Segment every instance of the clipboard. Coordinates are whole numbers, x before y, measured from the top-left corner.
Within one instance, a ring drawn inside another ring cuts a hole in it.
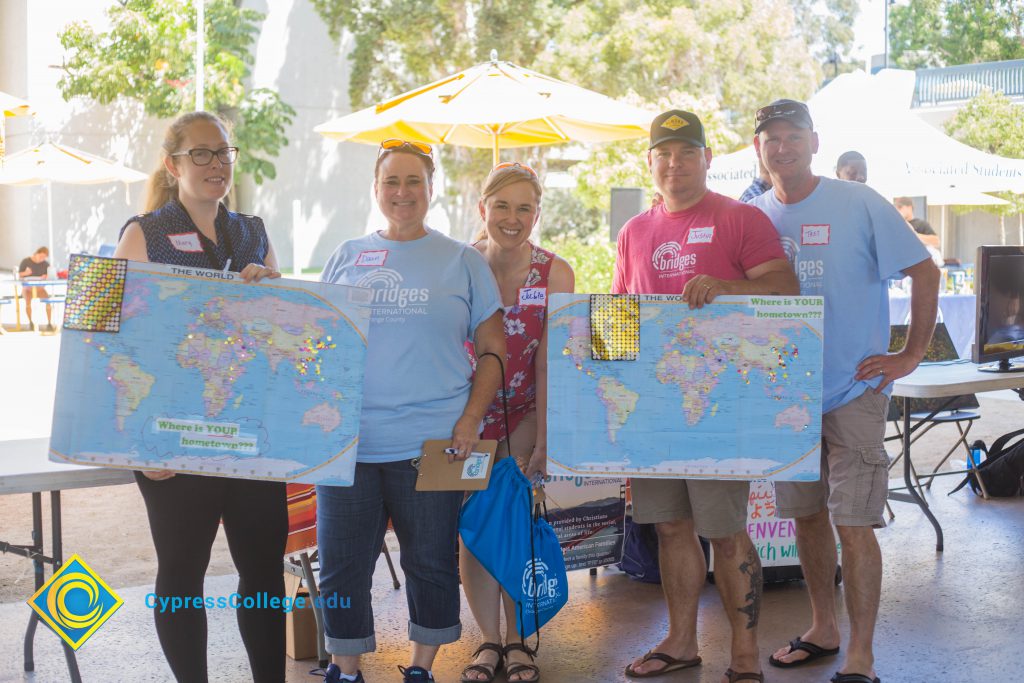
[[[483,490],[487,488],[495,459],[498,441],[494,440],[479,440],[468,460],[448,463],[448,454],[444,451],[451,446],[451,439],[425,440],[418,466],[417,491],[470,491]]]

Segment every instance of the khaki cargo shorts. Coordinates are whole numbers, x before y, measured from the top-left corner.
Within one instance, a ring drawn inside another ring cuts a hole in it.
[[[749,491],[749,481],[631,478],[633,509],[633,520],[638,523],[656,523],[687,519],[693,519],[696,531],[700,536],[710,539],[728,537],[746,528]]]
[[[888,471],[889,459],[883,444],[888,403],[888,396],[867,390],[861,396],[822,416],[821,480],[814,482],[776,482],[777,515],[786,518],[798,518],[816,514],[827,507],[836,526],[884,528],[883,512],[888,490]]]

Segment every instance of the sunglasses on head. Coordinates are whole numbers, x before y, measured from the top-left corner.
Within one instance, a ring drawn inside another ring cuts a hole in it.
[[[787,103],[783,104],[768,105],[757,110],[755,116],[756,121],[760,123],[773,118],[784,118],[796,115],[802,115],[809,118],[809,111],[805,105],[794,103]]]
[[[537,172],[529,166],[518,162],[502,162],[493,167],[492,172],[507,168],[519,168],[529,172],[533,177],[538,177]]]
[[[378,156],[382,155],[385,151],[391,151],[406,148],[413,152],[432,158],[432,148],[429,144],[417,141],[409,141],[396,138],[388,139],[381,142]]]

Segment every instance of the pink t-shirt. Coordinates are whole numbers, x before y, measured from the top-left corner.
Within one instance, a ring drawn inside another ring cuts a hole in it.
[[[697,275],[704,274],[726,280],[745,279],[745,271],[771,260],[786,258],[777,232],[767,216],[758,209],[708,190],[702,200],[688,210],[670,213],[660,204],[630,219],[619,233],[612,293],[657,294],[680,294],[688,281]]]

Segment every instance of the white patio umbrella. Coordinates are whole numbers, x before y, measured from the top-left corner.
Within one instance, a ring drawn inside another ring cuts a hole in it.
[[[45,185],[47,194],[48,244],[56,259],[53,225],[52,186],[54,182],[74,184],[97,184],[111,182],[133,183],[145,180],[147,175],[112,161],[69,147],[47,142],[41,145],[18,152],[9,156],[0,172],[0,184],[19,186]]]
[[[327,137],[339,140],[376,144],[388,138],[397,138],[491,149],[495,164],[501,148],[580,142],[599,142],[645,137],[656,114],[615,100],[598,93],[498,59],[492,50],[491,60],[364,109],[319,125],[313,130]]]

